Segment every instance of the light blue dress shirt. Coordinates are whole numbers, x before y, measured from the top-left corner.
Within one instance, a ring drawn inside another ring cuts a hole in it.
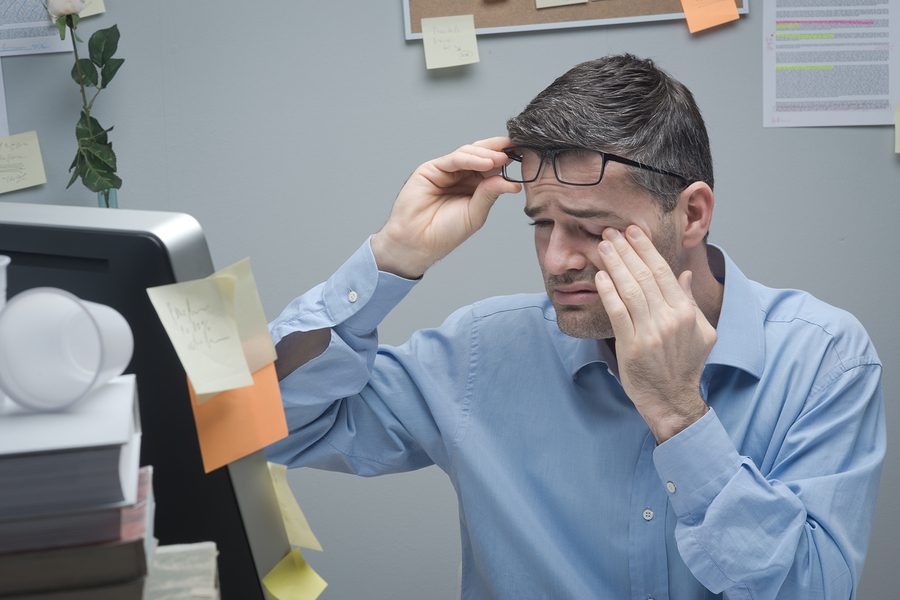
[[[378,345],[375,328],[415,283],[379,271],[367,242],[332,278],[291,303],[269,327],[276,343],[290,332],[332,327],[329,349],[280,382],[290,435],[267,450],[271,459],[292,467],[309,466],[370,476],[436,465],[449,475],[458,495],[463,556],[463,599],[690,600],[707,599],[853,599],[868,545],[885,445],[881,365],[865,331],[855,318],[800,291],[770,289],[748,280],[718,247],[709,246],[710,265],[726,286],[717,339],[703,372],[700,391],[712,409],[695,424],[659,446],[617,380],[614,359],[603,342],[570,338],[559,331],[547,294],[492,298],[455,312],[440,328],[420,331],[399,348]]]

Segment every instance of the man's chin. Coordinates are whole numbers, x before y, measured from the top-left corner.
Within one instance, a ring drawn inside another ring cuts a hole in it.
[[[605,314],[601,315],[593,314],[582,308],[567,306],[556,306],[558,326],[563,333],[571,337],[581,339],[609,339],[614,338],[612,328]]]

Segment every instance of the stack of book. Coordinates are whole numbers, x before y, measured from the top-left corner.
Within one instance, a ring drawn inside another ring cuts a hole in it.
[[[134,375],[124,375],[111,381],[74,406],[58,412],[34,413],[7,401],[0,412],[0,590],[0,600],[141,600],[152,555],[154,504],[151,467],[138,468],[141,436]]]

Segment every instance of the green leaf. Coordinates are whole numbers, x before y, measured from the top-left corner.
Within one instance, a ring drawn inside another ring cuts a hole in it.
[[[89,87],[97,87],[98,83],[98,73],[96,68],[90,60],[86,59],[80,59],[73,67],[71,75],[74,81],[79,84]],[[80,73],[83,81],[79,78],[79,66],[80,68]]]
[[[105,163],[94,158],[93,155],[85,155],[85,160],[81,170],[81,176],[83,184],[90,190],[96,192],[111,188],[120,188],[122,183],[121,179],[107,167]]]
[[[113,55],[117,49],[120,36],[117,25],[113,25],[112,27],[95,32],[91,37],[89,41],[89,49],[91,61],[99,67],[102,68]]]
[[[81,111],[81,117],[76,125],[76,137],[79,142],[79,146],[83,147],[94,143],[108,145],[108,138],[107,133],[113,129],[104,130],[97,120],[92,117],[88,118],[85,112]]]
[[[76,155],[75,159],[68,171],[75,169],[66,187],[67,190],[76,180],[79,176],[81,172],[81,165],[83,161],[82,153],[79,151]]]
[[[101,88],[106,88],[109,83],[113,78],[120,67],[124,63],[125,59],[114,58],[110,58],[102,68],[101,73],[102,81]]]
[[[101,144],[92,144],[82,149],[88,160],[99,167],[102,166],[110,171],[116,171],[116,157],[110,146]]]
[[[61,16],[56,19],[55,23],[59,31],[61,40],[65,40],[66,24],[66,20],[65,16]]]
[[[79,14],[72,14],[66,16],[67,22],[71,28],[74,39],[80,43],[84,43],[78,36],[75,30],[80,19]]]

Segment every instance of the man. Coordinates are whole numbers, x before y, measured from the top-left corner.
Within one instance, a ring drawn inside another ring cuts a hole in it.
[[[480,141],[420,166],[400,192],[388,222],[328,281],[294,301],[270,327],[280,356],[277,364],[291,435],[268,450],[274,461],[371,475],[409,470],[436,464],[448,473],[458,494],[463,552],[462,598],[680,599],[717,598],[845,599],[854,597],[871,528],[885,441],[880,362],[865,332],[854,318],[801,292],[769,289],[746,279],[721,249],[706,243],[714,204],[712,166],[705,126],[689,90],[647,61],[626,54],[581,64],[557,80],[507,124],[510,137]],[[402,348],[378,347],[375,327],[425,272],[483,225],[494,200],[523,186],[547,293],[489,299],[453,313],[440,328],[418,332]]]

